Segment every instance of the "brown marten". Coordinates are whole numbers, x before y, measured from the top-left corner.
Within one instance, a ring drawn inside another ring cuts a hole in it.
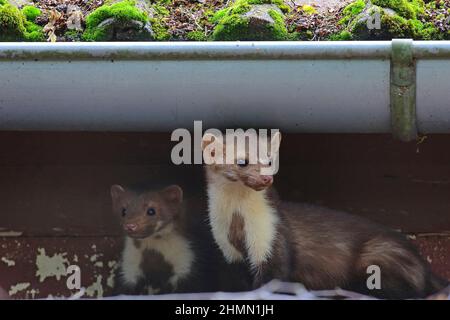
[[[338,287],[382,298],[402,299],[407,298],[422,298],[444,287],[447,282],[439,279],[430,272],[429,267],[403,235],[356,216],[318,206],[280,201],[272,190],[273,176],[260,174],[261,169],[268,166],[268,161],[249,163],[249,148],[236,146],[231,158],[235,160],[233,164],[211,161],[206,166],[206,172],[210,222],[214,238],[228,263],[243,262],[247,264],[253,275],[253,286],[257,287],[275,278],[284,281],[300,282],[307,288],[312,290],[333,289]],[[224,159],[228,156],[226,139],[208,133],[203,136],[202,147],[205,154],[212,158],[218,153],[222,153]],[[367,280],[370,275],[367,268],[372,265],[379,266],[381,273],[381,289],[368,289]],[[281,141],[281,136],[278,132],[268,143],[272,155],[277,152]]]
[[[112,185],[111,192],[114,214],[121,219],[121,225],[125,233],[125,239],[121,262],[116,277],[114,294],[127,294],[131,295],[152,294],[159,294],[177,292],[201,292],[217,290],[217,279],[213,269],[214,255],[213,241],[205,224],[205,216],[201,213],[207,211],[198,206],[198,202],[184,201],[182,189],[177,184],[155,190],[147,187],[129,187],[125,188],[119,185]]]

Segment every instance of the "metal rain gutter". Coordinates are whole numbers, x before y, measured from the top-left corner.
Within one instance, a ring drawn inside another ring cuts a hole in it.
[[[450,96],[450,42],[394,40],[375,42],[190,42],[166,43],[138,42],[124,43],[0,43],[0,130],[76,130],[103,131],[166,131],[181,127],[191,129],[195,120],[203,120],[204,127],[255,127],[278,128],[289,132],[356,133],[392,133],[401,140],[408,141],[415,138],[417,133],[450,133],[450,109],[447,102]]]

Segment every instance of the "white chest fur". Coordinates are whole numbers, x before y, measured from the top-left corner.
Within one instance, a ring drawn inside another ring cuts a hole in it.
[[[153,250],[158,252],[162,255],[166,262],[173,266],[173,274],[169,280],[170,284],[175,288],[178,282],[190,274],[195,256],[190,244],[187,239],[177,233],[173,232],[160,238],[149,238],[140,240],[140,247],[136,246],[131,238],[127,237],[125,243],[122,259],[122,269],[124,281],[129,284],[136,284],[140,278],[144,276],[141,266],[143,255],[145,250]]]
[[[233,216],[233,214],[240,214],[243,218],[244,222],[245,242],[249,261],[252,267],[256,267],[268,259],[271,255],[273,242],[276,235],[276,227],[278,220],[276,213],[266,197],[265,191],[257,192],[237,182],[231,183],[208,183],[209,211],[210,222],[214,238],[223,253],[226,260],[230,263],[244,260],[242,255],[230,242],[228,236]]]

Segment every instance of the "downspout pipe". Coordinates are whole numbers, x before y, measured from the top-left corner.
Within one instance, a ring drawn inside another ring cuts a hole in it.
[[[374,42],[260,42],[154,43],[148,42],[116,43],[0,43],[0,130],[141,131],[168,131],[181,127],[191,129],[194,120],[203,120],[204,127],[255,127],[278,128],[285,131],[315,133],[391,133],[400,140],[407,141],[415,139],[417,133],[450,133],[450,42],[393,40]]]

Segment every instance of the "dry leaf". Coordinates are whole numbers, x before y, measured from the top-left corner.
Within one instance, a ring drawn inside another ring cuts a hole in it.
[[[54,42],[56,42],[57,38],[56,33],[55,35],[56,29],[56,25],[58,21],[62,16],[62,14],[54,9],[52,9],[50,13],[50,15],[48,23],[43,27],[43,31],[47,34],[47,41]]]

